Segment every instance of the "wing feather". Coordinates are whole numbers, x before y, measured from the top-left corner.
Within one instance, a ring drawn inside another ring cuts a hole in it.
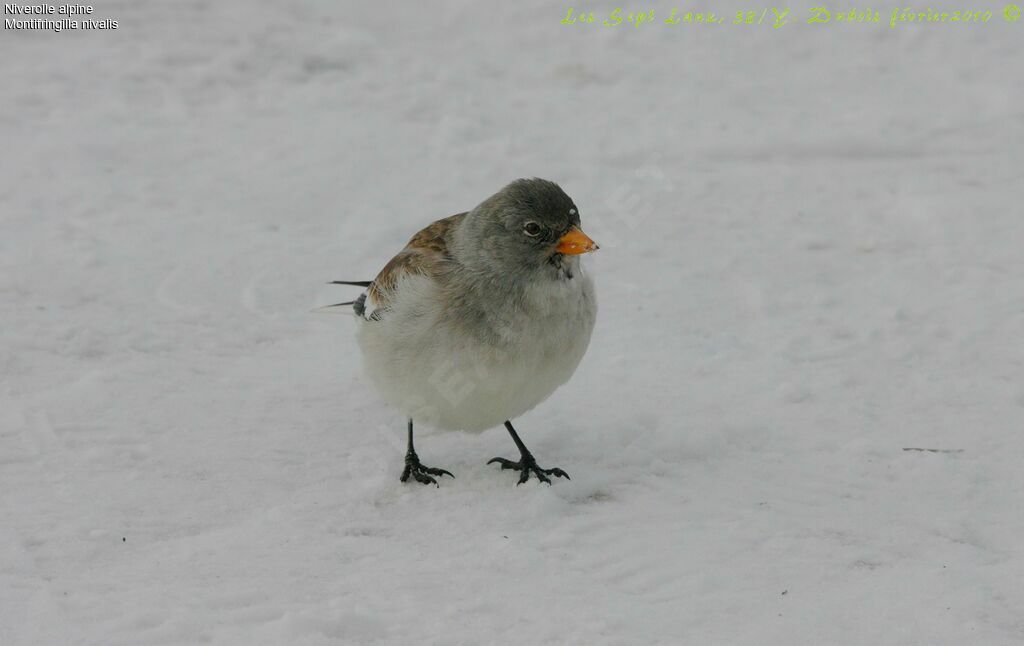
[[[356,312],[368,320],[380,320],[390,307],[399,281],[407,275],[423,275],[429,277],[436,277],[444,263],[451,259],[448,242],[450,234],[467,213],[461,213],[437,221],[415,234],[404,249],[391,259],[370,284],[365,294],[366,298],[359,305],[363,312]]]

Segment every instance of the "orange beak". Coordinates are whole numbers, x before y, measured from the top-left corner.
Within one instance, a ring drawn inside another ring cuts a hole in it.
[[[555,250],[559,253],[569,255],[575,255],[590,252],[599,249],[599,246],[576,226],[574,225],[559,240]]]

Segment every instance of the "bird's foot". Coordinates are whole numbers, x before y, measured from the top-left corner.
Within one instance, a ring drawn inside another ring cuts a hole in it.
[[[486,464],[499,463],[503,469],[510,469],[517,470],[521,472],[517,485],[521,484],[527,481],[531,473],[535,475],[539,481],[552,485],[551,479],[548,476],[564,477],[571,480],[568,474],[563,470],[559,468],[545,469],[538,466],[533,456],[528,453],[522,456],[520,461],[516,462],[500,457],[491,458]]]
[[[432,476],[440,476],[447,475],[453,478],[456,477],[447,470],[436,468],[426,467],[420,463],[417,455],[413,452],[406,455],[405,460],[405,467],[400,477],[401,482],[406,482],[411,476],[418,482],[422,484],[433,484],[438,487],[440,486]]]

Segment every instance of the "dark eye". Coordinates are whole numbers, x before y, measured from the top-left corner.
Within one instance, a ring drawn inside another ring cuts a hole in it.
[[[526,223],[523,230],[525,234],[531,237],[535,237],[539,235],[541,231],[541,228],[539,224],[531,221]]]

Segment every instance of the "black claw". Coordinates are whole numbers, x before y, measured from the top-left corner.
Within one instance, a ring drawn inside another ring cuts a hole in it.
[[[528,479],[528,471],[532,471],[537,477],[540,482],[548,483],[549,487],[552,483],[550,479],[545,475],[543,470],[537,468],[535,469],[525,470],[522,478],[520,484]]]
[[[433,475],[440,476],[447,475],[456,478],[453,474],[445,469],[426,467],[420,463],[418,457],[414,454],[410,454],[405,457],[406,465],[400,477],[400,482],[405,482],[409,479],[410,475],[418,482],[422,484],[434,484],[437,488],[439,485],[435,478],[431,477]]]
[[[446,475],[451,476],[454,480],[455,476],[451,473],[444,469],[437,468],[423,467],[422,470],[427,473],[434,475],[441,476]]]
[[[413,474],[417,481],[423,484],[434,484],[437,488],[439,485],[435,479],[418,471],[414,471]]]
[[[500,464],[502,469],[521,469],[520,464],[504,458],[499,457],[495,457],[488,461],[487,464],[495,463],[496,462]]]
[[[502,469],[510,469],[517,470],[521,472],[517,485],[527,482],[531,473],[536,476],[539,481],[552,485],[551,479],[546,476],[549,474],[558,477],[564,477],[571,480],[566,472],[559,468],[543,469],[538,466],[532,456],[523,456],[521,460],[516,462],[500,457],[491,458],[486,464],[499,463]]]

